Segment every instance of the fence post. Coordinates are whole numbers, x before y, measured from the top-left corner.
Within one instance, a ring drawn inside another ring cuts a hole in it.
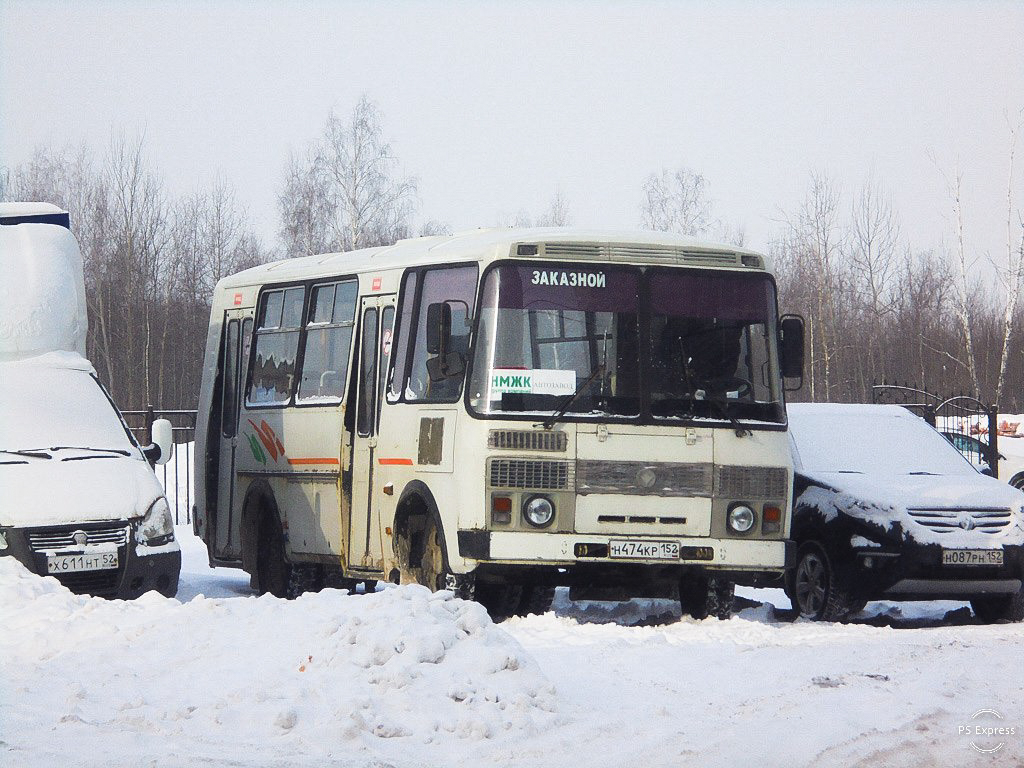
[[[154,407],[151,405],[147,405],[146,412],[145,441],[146,445],[151,445],[153,441],[152,434],[152,428],[154,420]]]
[[[998,426],[998,407],[994,405],[987,408],[989,436],[986,460],[994,475],[998,479],[999,475]]]
[[[922,407],[924,419],[929,423],[932,428],[936,428],[936,412],[934,404],[926,404]]]

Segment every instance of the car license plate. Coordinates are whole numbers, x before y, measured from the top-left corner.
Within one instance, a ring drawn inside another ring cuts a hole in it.
[[[92,553],[68,555],[52,555],[47,557],[47,574],[58,574],[74,572],[115,569],[119,566],[117,551],[112,552]]]
[[[609,556],[613,558],[663,560],[678,560],[680,555],[680,546],[678,542],[664,541],[629,540],[610,540],[609,545]]]
[[[1003,551],[999,549],[982,549],[956,550],[944,549],[942,555],[942,564],[957,566],[1001,566],[1004,562]]]

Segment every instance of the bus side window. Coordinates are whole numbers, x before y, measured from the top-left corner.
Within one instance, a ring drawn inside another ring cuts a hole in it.
[[[477,283],[477,266],[473,265],[431,269],[424,272],[417,302],[416,334],[406,396],[406,400],[432,402],[454,402],[461,393],[464,374],[432,382],[427,369],[428,354],[426,341],[427,329],[427,308],[430,304],[445,302],[451,306],[451,351],[461,356],[464,364],[468,357],[468,348]]]
[[[356,281],[346,281],[313,286],[308,314],[303,352],[303,362],[297,397],[297,401],[302,403],[321,402],[336,402],[342,398],[347,376],[358,289]]]
[[[296,359],[301,328],[305,289],[301,287],[291,288],[266,292],[262,298],[254,342],[254,361],[252,365],[246,400],[246,405],[261,405],[282,404],[290,400],[294,388]]]
[[[411,329],[413,327],[416,292],[418,285],[418,273],[414,271],[408,271],[404,277],[401,295],[401,307],[397,326],[394,333],[394,340],[392,352],[394,361],[392,376],[388,393],[388,402],[397,402],[402,399],[406,378],[410,343]]]

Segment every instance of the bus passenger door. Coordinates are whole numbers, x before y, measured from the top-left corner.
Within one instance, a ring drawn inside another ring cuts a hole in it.
[[[244,362],[247,358],[252,332],[252,317],[246,317],[246,311],[230,310],[225,313],[225,329],[223,335],[221,395],[218,405],[221,409],[219,450],[217,476],[217,496],[214,550],[215,559],[236,560],[241,558],[239,515],[234,508],[241,502],[236,497],[235,463],[238,437],[238,424],[241,394],[245,372]]]
[[[395,295],[365,297],[361,303],[360,337],[356,401],[356,427],[353,439],[352,460],[352,496],[350,520],[348,562],[351,569],[379,571],[383,567],[380,534],[379,501],[375,493],[375,473],[377,458],[377,438],[385,378],[391,353],[395,308]]]

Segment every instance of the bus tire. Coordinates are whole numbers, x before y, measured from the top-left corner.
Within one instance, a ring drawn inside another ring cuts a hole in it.
[[[294,599],[307,592],[319,592],[323,586],[323,576],[321,567],[315,564],[294,564],[289,567],[289,581],[286,595],[288,599]]]
[[[528,585],[523,587],[522,594],[516,613],[518,616],[543,615],[550,611],[555,595],[555,586]]]
[[[497,622],[518,614],[525,590],[522,585],[490,582],[477,582],[475,586],[474,600],[482,605],[487,611],[493,622]]]
[[[274,515],[268,512],[264,514],[259,529],[257,548],[257,570],[261,595],[268,593],[280,598],[285,598],[289,596],[292,569],[286,558],[284,544],[284,537],[279,523]]]
[[[420,583],[434,591],[445,589],[447,570],[445,566],[443,548],[440,529],[432,515],[427,515],[424,523],[423,534],[423,549],[420,561]]]
[[[695,576],[693,577],[684,577],[680,585],[680,604],[682,613],[699,620],[712,617],[722,620],[730,619],[734,601],[734,582],[706,576]]]

